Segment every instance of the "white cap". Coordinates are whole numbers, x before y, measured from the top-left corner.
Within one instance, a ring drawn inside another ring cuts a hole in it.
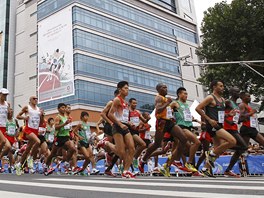
[[[1,90],[0,88],[0,93],[3,94],[9,94],[9,92],[6,88],[2,88]]]

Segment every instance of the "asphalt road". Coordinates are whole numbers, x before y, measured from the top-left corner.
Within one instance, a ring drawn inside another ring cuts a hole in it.
[[[8,174],[0,174],[0,198],[52,198],[62,197],[69,198],[136,198],[149,197],[153,198],[176,197],[226,198],[243,198],[247,197],[252,198],[264,198],[264,177],[232,178],[223,178],[225,177],[211,178],[183,177],[173,177],[169,178],[150,176],[149,177],[139,176],[135,179],[110,178],[103,176],[83,176],[53,175],[46,177],[42,175],[25,175],[19,176]]]

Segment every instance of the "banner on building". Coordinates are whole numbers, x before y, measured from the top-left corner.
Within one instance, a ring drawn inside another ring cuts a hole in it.
[[[73,50],[72,27],[72,7],[68,7],[64,9],[43,20],[38,23],[38,91],[39,103],[40,103],[69,96],[74,94],[74,82],[73,59]]]

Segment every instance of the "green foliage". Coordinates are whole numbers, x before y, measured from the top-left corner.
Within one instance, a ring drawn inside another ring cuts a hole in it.
[[[204,17],[201,29],[203,36],[202,47],[197,50],[197,53],[201,59],[205,59],[209,62],[241,61],[260,60],[264,60],[264,0],[233,0],[230,5],[225,2],[221,2],[210,8],[204,13]],[[198,80],[207,87],[213,79],[222,79],[225,83],[226,87],[236,86],[245,91],[248,91],[256,97],[261,98],[264,94],[264,79],[260,76],[246,67],[243,67],[238,64],[233,65],[228,65],[206,66],[205,71]],[[264,63],[256,63],[250,65],[255,69],[264,75]]]

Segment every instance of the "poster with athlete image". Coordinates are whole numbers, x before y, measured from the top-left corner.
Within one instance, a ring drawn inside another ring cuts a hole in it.
[[[43,20],[38,23],[38,91],[39,103],[61,98],[69,96],[74,94],[74,82],[73,59],[73,51],[72,28],[72,7],[68,7]]]

